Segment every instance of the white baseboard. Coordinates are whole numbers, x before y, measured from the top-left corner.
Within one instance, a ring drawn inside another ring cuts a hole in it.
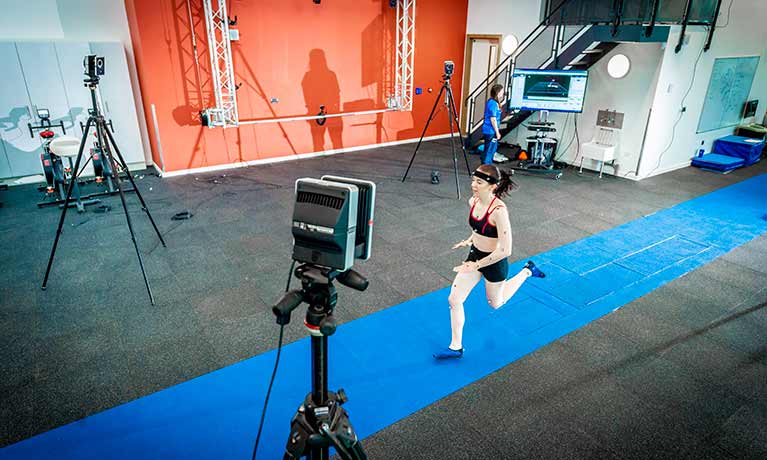
[[[680,169],[682,169],[691,166],[691,160],[686,160],[685,162],[655,170],[642,177],[643,179],[666,173]]]
[[[326,156],[341,153],[345,153],[391,146],[418,142],[419,138],[411,139],[376,144],[329,150],[318,152],[290,155],[280,157],[231,163],[211,166],[164,172],[155,167],[163,178],[225,170],[230,169],[246,167],[256,165],[267,164]],[[423,140],[426,141],[446,138],[450,137],[450,134],[443,134],[434,136],[424,137]]]
[[[0,184],[5,184],[11,186],[23,185],[36,183],[40,184],[44,184],[46,181],[44,174],[40,173],[35,175],[15,177],[10,178],[0,179]],[[149,165],[142,161],[130,163],[128,165],[129,170],[133,172],[146,169]],[[93,177],[93,170],[89,167],[84,173],[78,176],[85,179]]]

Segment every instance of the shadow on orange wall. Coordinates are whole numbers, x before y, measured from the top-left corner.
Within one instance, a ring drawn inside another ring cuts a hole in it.
[[[304,99],[308,115],[318,115],[323,108],[326,114],[337,114],[341,112],[340,89],[336,74],[328,66],[324,50],[319,49],[312,49],[309,53],[308,71],[304,74],[301,84]],[[332,117],[324,119],[308,120],[314,151],[324,151],[325,131],[329,132],[333,148],[338,149],[343,148],[342,136],[343,132],[343,117]]]
[[[231,43],[236,84],[243,84],[237,93],[240,121],[267,120],[271,122],[242,125],[233,129],[209,129],[200,125],[199,111],[215,105],[202,2],[198,0],[125,0],[153,154],[157,156],[157,141],[161,132],[167,171],[218,165],[418,138],[429,114],[435,95],[414,96],[412,111],[327,118],[323,127],[312,121],[274,122],[275,118],[317,114],[322,104],[328,114],[385,109],[395,89],[396,11],[383,1],[336,0],[320,7],[304,0],[232,0],[228,7],[230,15],[239,15],[240,42]],[[463,54],[467,1],[459,0],[449,8],[437,0],[423,0],[418,6],[417,48],[415,52],[414,86],[431,86],[437,88],[443,60],[452,59],[458,64]],[[441,112],[430,125],[427,136],[448,132],[447,117]],[[286,28],[283,21],[286,16],[301,27]],[[154,133],[152,106],[156,108],[158,133]],[[460,82],[456,81],[455,92],[460,95]]]
[[[395,94],[395,70],[394,57],[396,52],[395,39],[393,35],[393,30],[394,19],[391,7],[381,2],[381,13],[370,22],[363,30],[361,34],[361,41],[364,45],[361,49],[361,86],[366,87],[375,86],[375,98],[369,106],[363,108],[361,104],[356,104],[356,109],[344,108],[348,111],[372,110],[386,105],[388,96]],[[376,143],[381,143],[387,139],[383,122],[384,114],[380,113],[375,116],[374,122],[366,123],[374,126]]]

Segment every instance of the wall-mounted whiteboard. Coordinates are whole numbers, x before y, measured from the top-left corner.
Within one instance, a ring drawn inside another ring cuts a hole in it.
[[[697,131],[699,133],[736,125],[740,123],[744,104],[748,99],[759,61],[759,56],[720,58],[715,60]]]

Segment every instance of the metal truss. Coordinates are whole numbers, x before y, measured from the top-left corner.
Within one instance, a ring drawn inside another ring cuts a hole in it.
[[[413,83],[414,43],[415,39],[415,20],[416,0],[398,0],[396,10],[397,20],[396,37],[397,45],[395,67],[396,76],[395,93],[395,98],[396,108],[405,111],[412,111]]]
[[[229,21],[227,13],[226,0],[203,0],[209,51],[211,62],[212,81],[216,104],[216,108],[208,108],[204,111],[208,118],[208,126],[235,127],[239,125],[234,74],[231,52],[229,29]],[[213,5],[214,1],[216,5],[215,10]]]

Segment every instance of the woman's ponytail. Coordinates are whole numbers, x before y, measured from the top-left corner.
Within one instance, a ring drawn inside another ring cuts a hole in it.
[[[507,170],[497,168],[500,175],[497,187],[494,192],[495,196],[502,198],[509,193],[514,190],[518,188],[517,184],[511,180],[511,173]]]

